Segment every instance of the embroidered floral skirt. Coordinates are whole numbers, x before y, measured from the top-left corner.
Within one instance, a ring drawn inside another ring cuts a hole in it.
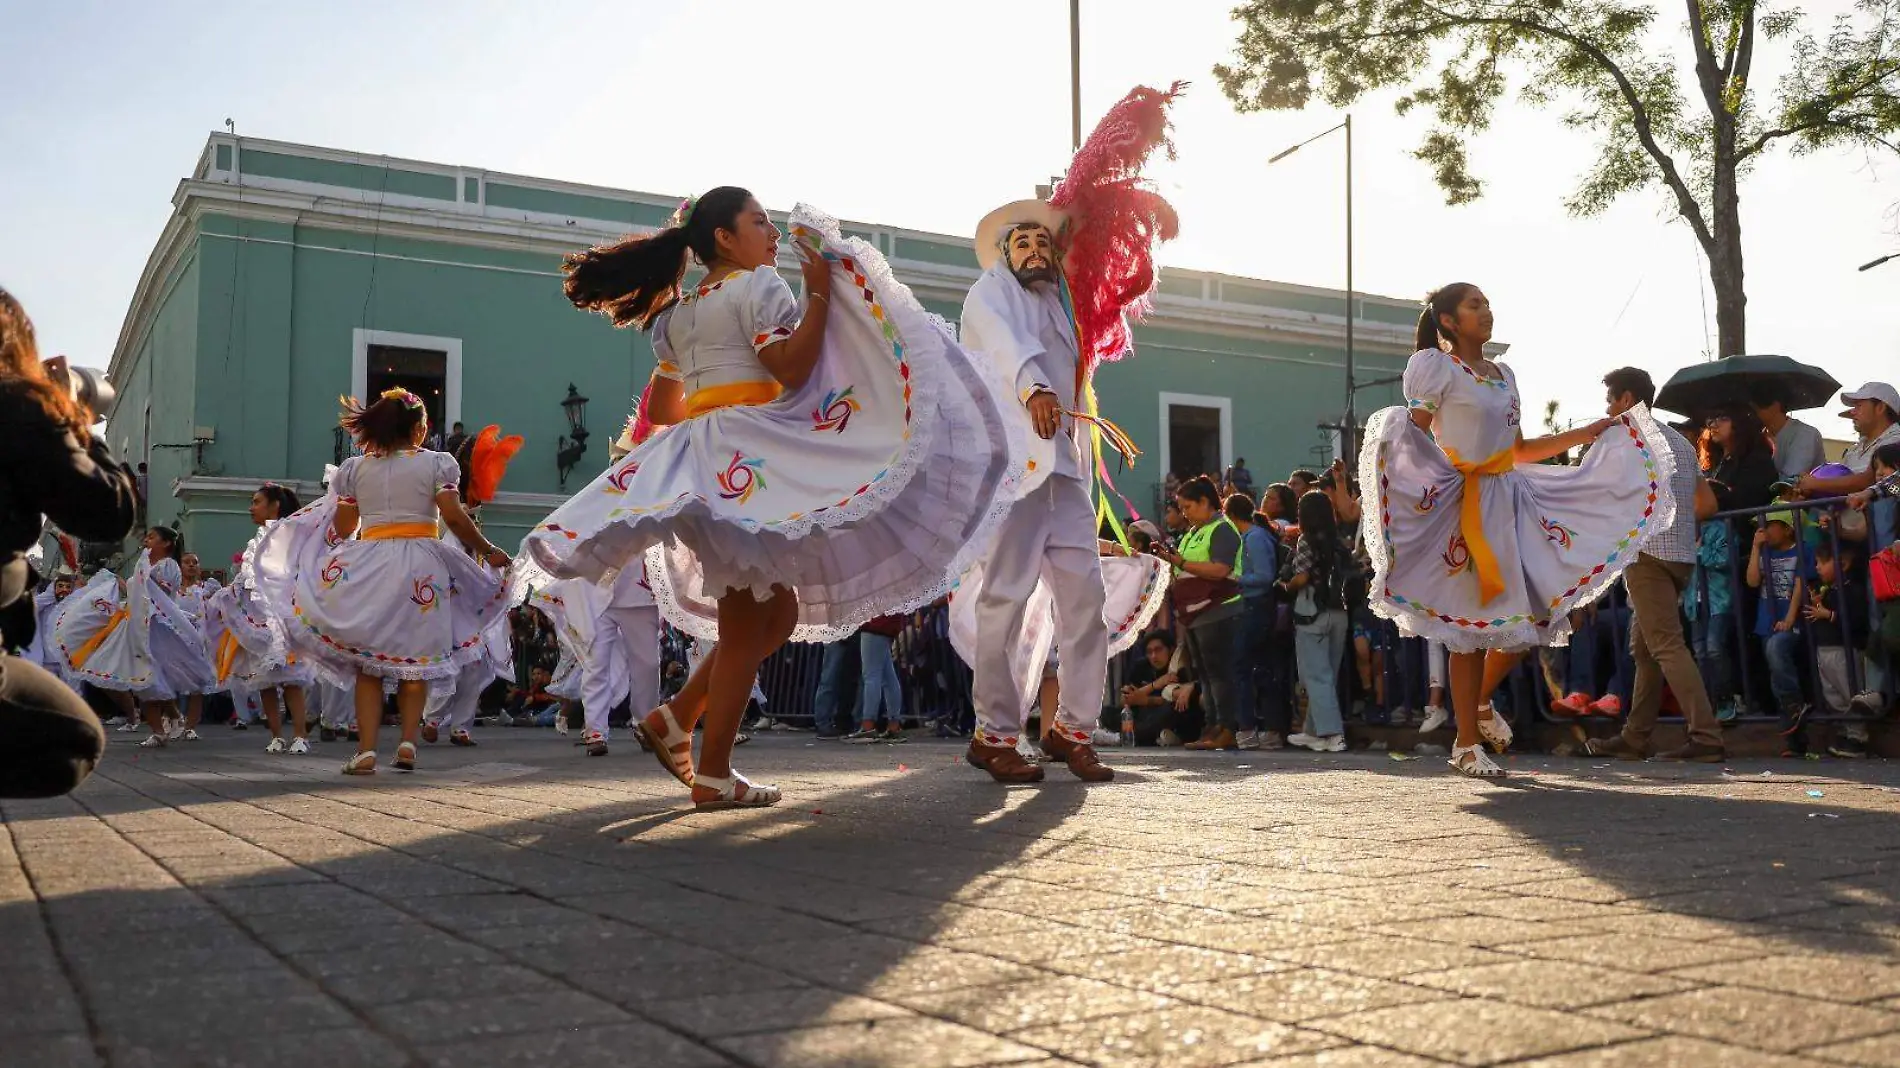
[[[404,680],[452,679],[467,664],[484,655],[485,630],[506,612],[501,577],[452,543],[429,538],[336,541],[331,526],[335,503],[328,495],[298,513],[267,528],[247,555],[257,593],[267,610],[282,622],[290,650],[337,685],[351,688],[358,673]]]
[[[205,652],[199,624],[181,607],[168,599],[121,596],[116,575],[102,570],[85,586],[71,594],[56,619],[52,641],[73,679],[107,689],[131,692],[142,700],[163,701],[215,689],[215,673]],[[128,614],[114,623],[115,615],[123,606]],[[127,582],[144,581],[137,576]]]
[[[1139,640],[1164,603],[1170,580],[1169,566],[1155,556],[1139,555],[1124,557],[1103,557],[1101,567],[1106,596],[1103,613],[1111,657],[1128,650]],[[1046,582],[1038,582],[1028,601],[1021,638],[1010,647],[1010,668],[1020,694],[1034,695],[1056,648],[1057,619],[1053,595]],[[979,562],[966,574],[952,598],[949,630],[953,647],[966,664],[974,666],[977,643],[977,602],[983,588],[984,568]]]
[[[1588,449],[1580,466],[1521,464],[1501,476],[1479,476],[1482,533],[1499,566],[1503,591],[1485,601],[1461,512],[1469,484],[1434,440],[1400,408],[1384,409],[1370,419],[1359,472],[1363,490],[1362,532],[1375,569],[1368,588],[1373,611],[1396,622],[1402,633],[1440,641],[1456,652],[1567,644],[1571,628],[1569,613],[1592,602],[1614,582],[1654,533],[1669,526],[1676,506],[1669,488],[1674,456],[1649,410],[1640,406],[1620,418]]]
[[[308,664],[290,652],[282,624],[269,614],[253,592],[245,589],[240,582],[220,589],[207,604],[205,629],[207,649],[217,674],[217,688],[253,692],[274,687],[310,685],[313,674]]]
[[[610,583],[619,569],[645,560],[655,599],[667,620],[695,637],[717,640],[717,600],[731,589],[768,597],[775,585],[795,592],[800,606],[793,640],[835,641],[876,616],[925,604],[948,592],[1006,515],[1022,465],[1001,416],[1011,391],[955,342],[946,323],[928,314],[870,244],[840,237],[835,221],[802,205],[792,216],[794,239],[819,247],[832,266],[833,286],[821,357],[806,384],[765,405],[719,408],[665,429],[614,464],[536,527],[523,542],[522,558],[550,575]]]

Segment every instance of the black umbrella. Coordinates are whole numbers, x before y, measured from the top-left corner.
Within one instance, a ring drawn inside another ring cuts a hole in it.
[[[1724,408],[1747,404],[1757,390],[1767,390],[1783,399],[1789,411],[1826,406],[1841,388],[1839,382],[1824,370],[1778,355],[1746,355],[1726,358],[1685,368],[1673,375],[1657,397],[1656,407],[1691,416],[1701,417]]]

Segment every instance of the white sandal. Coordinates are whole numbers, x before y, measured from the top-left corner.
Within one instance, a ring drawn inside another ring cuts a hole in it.
[[[349,775],[372,775],[376,773],[376,755],[374,750],[365,750],[357,753],[352,756],[342,769],[342,774]]]
[[[1448,763],[1453,769],[1464,776],[1476,778],[1506,778],[1508,773],[1493,761],[1483,750],[1481,744],[1464,747],[1453,746]],[[1471,757],[1469,762],[1464,762],[1467,756]]]
[[[692,732],[681,727],[670,704],[663,704],[652,712],[635,721],[634,728],[647,749],[654,754],[664,768],[684,785],[693,786],[696,778],[692,762]],[[656,715],[664,726],[664,731],[655,728],[648,720]]]
[[[728,778],[715,778],[707,776],[697,776],[693,786],[718,791],[714,798],[703,801],[695,801],[695,810],[706,811],[739,808],[760,808],[778,804],[782,799],[782,792],[777,786],[753,784],[735,769]],[[738,794],[741,786],[745,787],[743,795]]]
[[[1491,705],[1487,704],[1479,707],[1480,717],[1476,723],[1481,738],[1499,754],[1504,753],[1514,739],[1514,733],[1509,723],[1502,718]],[[1487,719],[1483,714],[1487,712],[1491,713]]]

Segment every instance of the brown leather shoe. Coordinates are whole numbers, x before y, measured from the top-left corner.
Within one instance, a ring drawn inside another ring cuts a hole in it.
[[[1113,770],[1102,764],[1093,745],[1066,737],[1058,729],[1043,738],[1043,746],[1055,757],[1065,762],[1072,774],[1086,782],[1107,782],[1114,778]]]
[[[1609,756],[1624,760],[1639,761],[1645,759],[1645,753],[1618,734],[1605,738],[1593,738],[1586,741],[1586,752],[1592,756]]]
[[[1186,749],[1206,751],[1211,750],[1234,749],[1238,748],[1238,740],[1233,731],[1223,726],[1202,735],[1199,739],[1186,745]]]
[[[1019,751],[1012,747],[988,746],[972,741],[966,754],[966,762],[989,773],[996,782],[1008,784],[1021,784],[1039,782],[1044,779],[1043,769],[1038,765],[1027,762]]]
[[[1656,753],[1656,758],[1665,761],[1711,763],[1722,763],[1726,761],[1725,747],[1690,740],[1680,747]]]

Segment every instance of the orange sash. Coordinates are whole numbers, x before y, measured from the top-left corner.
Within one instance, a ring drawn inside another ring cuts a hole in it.
[[[232,633],[227,629],[221,636],[218,644],[216,660],[217,681],[223,682],[229,677],[240,646]]]
[[[1452,464],[1464,479],[1460,518],[1461,530],[1479,579],[1482,604],[1487,604],[1503,592],[1505,586],[1497,558],[1484,533],[1482,522],[1482,495],[1480,478],[1500,476],[1515,469],[1515,449],[1512,445],[1478,463],[1465,462],[1453,449],[1444,449]]]
[[[436,524],[431,522],[405,522],[381,524],[363,529],[359,536],[364,540],[419,539],[435,539],[439,536]]]
[[[750,381],[707,387],[696,391],[686,398],[686,418],[690,419],[723,408],[741,406],[755,406],[771,403],[779,398],[783,388],[775,381]]]
[[[128,610],[122,607],[114,612],[99,631],[89,639],[72,655],[71,664],[74,669],[82,668],[97,649],[129,616]]]

